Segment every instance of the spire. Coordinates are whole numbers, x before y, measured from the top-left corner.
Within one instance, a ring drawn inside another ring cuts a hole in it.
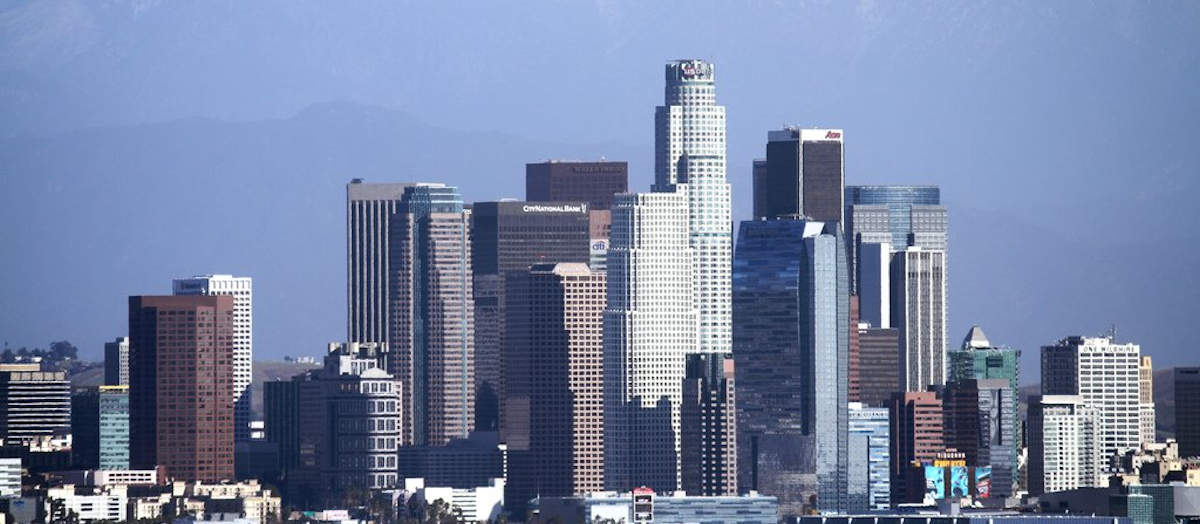
[[[973,325],[964,339],[962,345],[962,350],[978,349],[991,347],[991,344],[982,329],[977,325]]]

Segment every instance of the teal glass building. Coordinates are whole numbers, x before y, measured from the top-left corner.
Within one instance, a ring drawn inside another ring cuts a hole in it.
[[[129,451],[129,386],[99,386],[99,468],[122,470],[130,468]]]

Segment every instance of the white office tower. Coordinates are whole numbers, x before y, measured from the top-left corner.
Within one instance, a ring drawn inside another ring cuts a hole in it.
[[[248,441],[250,436],[249,425],[251,418],[251,391],[253,358],[252,313],[252,279],[248,277],[236,277],[225,274],[213,274],[173,280],[173,291],[174,295],[228,295],[234,298],[233,339],[233,379],[235,411],[235,441]]]
[[[945,384],[945,371],[947,328],[946,287],[946,251],[912,247],[892,254],[890,263],[891,309],[892,326],[900,331],[900,368],[904,370],[902,386],[909,392],[926,391],[929,386],[939,386]]]
[[[1152,360],[1149,355],[1142,355],[1140,360],[1139,373],[1139,412],[1140,440],[1143,445],[1156,442],[1156,413],[1153,395],[1153,373]]]
[[[608,490],[626,491],[643,485],[658,491],[679,490],[680,413],[686,354],[696,349],[697,312],[692,299],[692,252],[688,239],[688,206],[687,185],[680,185],[674,193],[617,194],[612,213],[611,241],[607,262],[608,287],[604,323],[604,343],[605,483]]]
[[[1028,488],[1031,495],[1091,487],[1102,487],[1106,485],[1098,442],[1101,426],[1099,414],[1078,395],[1044,395],[1032,399],[1029,410],[1028,461]]]
[[[731,302],[731,188],[726,178],[726,142],[725,107],[715,104],[714,65],[701,60],[676,60],[665,65],[665,105],[656,107],[655,118],[656,151],[654,192],[672,192],[680,184],[688,185],[689,244],[693,251],[693,301],[698,314],[698,345],[694,350],[702,352],[730,352],[732,323]]]
[[[1041,354],[1041,389],[1043,395],[1078,395],[1084,403],[1098,412],[1101,431],[1098,446],[1105,465],[1117,454],[1139,447],[1141,441],[1139,381],[1140,347],[1136,344],[1116,344],[1111,337],[1089,337],[1074,336],[1065,338],[1050,346],[1043,346]]]

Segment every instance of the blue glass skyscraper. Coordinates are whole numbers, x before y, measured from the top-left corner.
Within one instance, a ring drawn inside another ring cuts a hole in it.
[[[847,432],[849,313],[849,286],[844,240],[837,222],[820,222],[792,219],[742,221],[733,266],[734,351],[738,387],[739,455],[739,483],[742,489],[754,489],[779,498],[782,515],[799,514],[810,508],[832,513],[847,511]],[[815,494],[816,509],[807,504]]]
[[[126,469],[130,468],[129,449],[130,428],[129,423],[129,386],[119,386],[100,386],[98,395],[99,423],[98,429],[99,435],[99,469]]]
[[[853,514],[863,513],[873,510],[887,509],[890,505],[890,492],[889,413],[887,408],[867,407],[860,403],[855,402],[849,404],[848,443],[848,482],[849,490],[848,511]]]

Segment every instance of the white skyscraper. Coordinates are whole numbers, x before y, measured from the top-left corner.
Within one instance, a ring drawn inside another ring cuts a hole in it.
[[[731,193],[726,177],[726,140],[725,107],[716,104],[713,64],[700,60],[676,60],[665,65],[665,105],[656,107],[655,118],[656,147],[654,192],[671,192],[679,183],[688,185],[689,244],[693,251],[693,301],[698,314],[697,352],[730,352],[732,323],[731,304]]]
[[[680,475],[680,406],[686,354],[696,349],[697,312],[692,293],[693,271],[689,232],[687,185],[680,185],[675,192],[618,194],[613,209],[611,239],[607,262],[608,285],[604,324],[605,485],[610,489],[625,490],[644,485],[659,491],[678,490]]]
[[[1142,437],[1140,419],[1141,414],[1139,369],[1140,365],[1140,347],[1136,344],[1117,344],[1109,337],[1087,337],[1074,336],[1065,338],[1050,346],[1043,346],[1041,355],[1042,395],[1078,395],[1085,404],[1097,411],[1101,429],[1098,445],[1102,460],[1107,461],[1115,454],[1139,447]]]
[[[925,391],[928,386],[944,384],[947,334],[945,251],[912,247],[892,254],[890,281],[891,285],[890,300],[891,324],[900,331],[901,367],[904,372],[904,390],[910,392]]]
[[[248,277],[239,277],[218,274],[195,276],[191,278],[177,279],[173,280],[173,294],[178,295],[229,295],[234,297],[234,311],[233,326],[234,340],[233,377],[235,412],[235,441],[249,440],[249,425],[251,418],[251,391],[253,354],[252,319],[252,279]]]
[[[1100,419],[1096,410],[1089,406],[1082,397],[1075,395],[1043,395],[1032,400],[1029,407],[1029,430],[1028,441],[1029,451],[1028,480],[1030,493],[1035,495],[1087,487],[1100,487],[1105,485],[1100,452],[1097,442],[1100,437]]]
[[[1153,371],[1152,360],[1149,355],[1142,355],[1140,360],[1139,373],[1139,390],[1140,440],[1143,445],[1156,442],[1156,412],[1153,395]]]

